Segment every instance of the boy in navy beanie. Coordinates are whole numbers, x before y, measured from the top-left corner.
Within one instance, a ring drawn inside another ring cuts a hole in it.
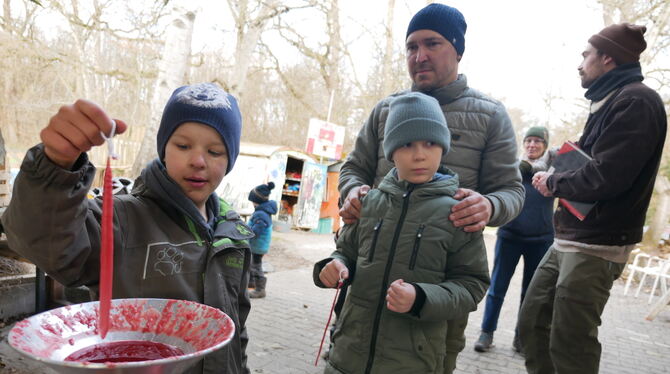
[[[213,83],[201,83],[195,85],[183,86],[175,90],[165,106],[157,136],[157,149],[160,161],[165,158],[165,145],[172,134],[179,125],[186,122],[197,122],[211,127],[218,132],[226,147],[228,162],[227,175],[231,171],[238,156],[241,132],[241,116],[236,99]]]
[[[249,193],[248,200],[253,203],[255,210],[248,223],[256,236],[250,240],[252,255],[252,261],[249,287],[255,289],[249,293],[251,298],[262,298],[266,296],[265,290],[267,281],[262,268],[262,258],[269,250],[272,234],[272,215],[276,214],[278,210],[276,201],[269,199],[269,195],[276,185],[272,182],[255,187]]]
[[[156,298],[185,300],[209,305],[226,313],[235,325],[235,334],[227,345],[189,368],[187,374],[240,374],[250,372],[246,365],[246,348],[248,340],[245,325],[250,309],[249,295],[246,288],[252,258],[248,242],[253,236],[252,231],[215,191],[222,179],[232,168],[239,151],[241,116],[235,99],[216,85],[204,83],[177,88],[167,103],[157,137],[158,157],[148,164],[136,180],[130,194],[113,196],[113,209],[103,211],[101,198],[90,199],[86,197],[95,178],[96,168],[86,154],[92,147],[102,145],[114,135],[123,134],[129,126],[123,121],[111,118],[103,108],[84,98],[60,108],[41,133],[42,142],[29,150],[24,159],[11,203],[2,217],[2,224],[13,249],[30,259],[64,285],[88,286],[96,294],[100,280],[101,230],[103,214],[113,214],[113,251],[114,255],[113,298]]]

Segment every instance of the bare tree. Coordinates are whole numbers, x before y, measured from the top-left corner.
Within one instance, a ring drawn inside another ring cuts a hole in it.
[[[388,0],[387,13],[385,28],[386,29],[385,36],[386,45],[385,46],[382,74],[383,83],[383,91],[386,93],[390,93],[392,85],[391,74],[393,59],[394,43],[393,36],[393,24],[395,8],[395,0]]]
[[[196,16],[192,11],[175,6],[174,12],[175,18],[167,29],[164,49],[160,63],[151,101],[150,110],[151,115],[149,123],[145,126],[145,135],[132,168],[132,175],[138,175],[148,162],[156,157],[156,137],[162,114],[163,109],[173,90],[187,81],[187,70],[191,53],[191,45],[194,23]]]
[[[266,1],[258,0],[243,0],[239,1],[227,0],[228,6],[233,16],[235,24],[236,40],[234,56],[235,61],[232,66],[231,72],[227,76],[226,85],[226,89],[235,96],[241,99],[244,93],[244,88],[247,77],[247,72],[251,65],[252,55],[259,43],[262,34],[269,22],[273,19],[294,9],[300,9],[310,7],[311,1],[304,1],[295,5],[285,5],[283,1],[275,0]]]

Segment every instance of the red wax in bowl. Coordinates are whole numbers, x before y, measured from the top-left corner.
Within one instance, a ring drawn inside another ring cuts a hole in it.
[[[184,354],[182,350],[176,347],[162,343],[147,341],[118,341],[93,345],[79,350],[66,357],[65,361],[87,362],[94,363],[103,363],[112,362],[116,363],[129,362],[147,361],[167,358]]]

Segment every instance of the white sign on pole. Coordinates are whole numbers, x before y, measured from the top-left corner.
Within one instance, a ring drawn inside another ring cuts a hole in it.
[[[342,150],[344,139],[344,134],[345,130],[343,126],[338,125],[318,119],[310,118],[308,133],[306,148],[307,153],[324,157],[335,160],[341,159],[342,155]]]

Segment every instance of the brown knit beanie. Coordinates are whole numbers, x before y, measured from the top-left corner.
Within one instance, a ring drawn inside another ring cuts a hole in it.
[[[595,34],[587,41],[594,47],[614,59],[617,65],[629,63],[638,62],[640,55],[646,48],[646,42],[643,35],[646,31],[646,27],[627,23],[620,24],[614,24],[606,27],[597,34]]]

